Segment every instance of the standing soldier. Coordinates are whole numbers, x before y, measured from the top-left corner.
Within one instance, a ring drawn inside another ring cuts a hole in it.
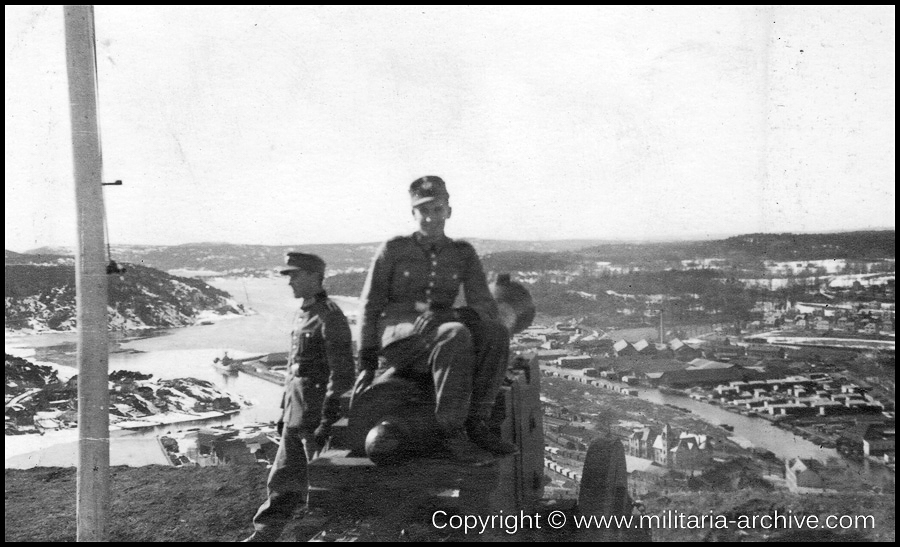
[[[413,235],[393,238],[381,246],[369,271],[362,296],[363,310],[361,327],[360,356],[361,374],[354,392],[359,392],[372,381],[381,354],[402,373],[429,375],[433,379],[436,399],[435,417],[442,435],[441,443],[451,459],[461,463],[480,465],[490,463],[496,455],[516,453],[516,447],[494,435],[488,428],[487,423],[508,364],[509,332],[498,321],[498,309],[488,287],[481,263],[474,249],[468,242],[451,240],[444,233],[445,222],[452,214],[444,181],[435,175],[416,179],[410,186],[412,214],[419,228]],[[452,308],[461,286],[464,292],[466,307]]]
[[[307,461],[324,446],[331,433],[331,427],[340,417],[340,396],[352,386],[354,368],[349,325],[341,309],[329,299],[322,285],[325,269],[325,262],[316,255],[292,252],[287,254],[286,265],[279,273],[290,276],[289,284],[295,297],[304,299],[294,321],[289,356],[289,375],[286,379],[282,403],[283,412],[279,422],[281,440],[267,483],[268,498],[262,505],[253,519],[255,532],[244,541],[271,541],[277,539],[297,508],[306,503],[308,491]]]

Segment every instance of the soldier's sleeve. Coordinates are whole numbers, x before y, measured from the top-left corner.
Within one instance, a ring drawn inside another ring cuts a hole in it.
[[[360,333],[360,350],[377,350],[381,347],[377,332],[377,321],[387,305],[391,276],[391,265],[389,261],[388,242],[384,242],[376,253],[366,279],[361,298],[361,303],[363,311],[361,318]]]
[[[291,324],[290,346],[287,356],[287,367],[289,372],[292,366],[297,363],[302,349],[296,338],[295,338],[299,329],[301,329],[301,319],[305,317],[305,313],[302,308],[298,308],[294,315]]]
[[[283,382],[284,392],[282,399],[281,408],[285,408],[287,393],[291,381],[295,373],[295,369],[293,365],[297,362],[301,348],[299,345],[295,346],[295,334],[300,327],[301,319],[304,314],[303,310],[298,308],[294,315],[291,325],[291,333],[290,338],[291,342],[287,355],[287,359],[285,377]]]
[[[294,318],[291,322],[291,344],[287,353],[287,368],[284,374],[284,380],[281,384],[282,388],[281,393],[281,410],[284,410],[287,403],[288,391],[290,388],[291,380],[294,376],[294,370],[292,366],[298,357],[297,352],[301,348],[294,348],[294,334],[300,326],[300,317],[303,312],[300,308],[294,314]]]
[[[326,312],[322,333],[325,341],[326,356],[329,369],[329,378],[325,398],[323,403],[321,423],[325,425],[331,425],[339,419],[341,414],[340,401],[340,396],[352,387],[354,379],[354,365],[352,350],[351,332],[346,318],[340,309]]]
[[[465,297],[467,305],[477,311],[481,319],[495,321],[499,320],[499,313],[496,302],[490,292],[482,265],[476,251],[469,243],[462,241],[456,243],[463,261],[463,284]]]

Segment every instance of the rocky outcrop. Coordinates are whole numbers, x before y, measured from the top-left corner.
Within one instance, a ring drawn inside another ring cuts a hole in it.
[[[124,275],[109,276],[108,305],[110,330],[123,330],[176,327],[194,324],[201,312],[212,312],[218,314],[244,314],[244,309],[225,292],[214,288],[197,279],[177,277],[155,269],[133,264],[122,264],[127,270]],[[74,265],[70,257],[57,257],[52,260],[35,259],[35,263],[5,264],[5,325],[8,330],[41,331],[51,330],[64,331],[73,330],[76,326],[75,278]]]
[[[198,418],[216,417],[238,411],[250,405],[243,397],[221,390],[211,382],[194,378],[153,379],[152,375],[129,371],[113,371],[109,376],[110,423],[126,427],[152,426],[167,422],[174,416],[194,415]],[[77,375],[61,381],[54,367],[38,364],[7,354],[5,358],[6,394],[5,431],[7,435],[28,434],[77,426],[77,404],[78,398]]]

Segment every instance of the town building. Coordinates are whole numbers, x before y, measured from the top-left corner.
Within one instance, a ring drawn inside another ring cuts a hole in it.
[[[788,459],[785,464],[785,476],[788,487],[792,492],[798,492],[802,489],[825,489],[825,482],[823,478],[824,472],[824,466],[816,460],[799,458]]]
[[[699,349],[694,348],[679,339],[675,338],[669,342],[669,346],[673,352],[675,359],[686,362],[701,357],[702,353]]]
[[[620,340],[614,343],[613,349],[617,357],[627,356],[631,355],[635,355],[638,353],[634,347],[625,340]]]

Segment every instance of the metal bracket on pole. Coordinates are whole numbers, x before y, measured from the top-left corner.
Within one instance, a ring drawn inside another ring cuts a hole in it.
[[[124,183],[123,182],[122,180],[116,180],[116,181],[109,183],[101,183],[101,185],[105,186],[109,185],[116,186],[120,186]]]

